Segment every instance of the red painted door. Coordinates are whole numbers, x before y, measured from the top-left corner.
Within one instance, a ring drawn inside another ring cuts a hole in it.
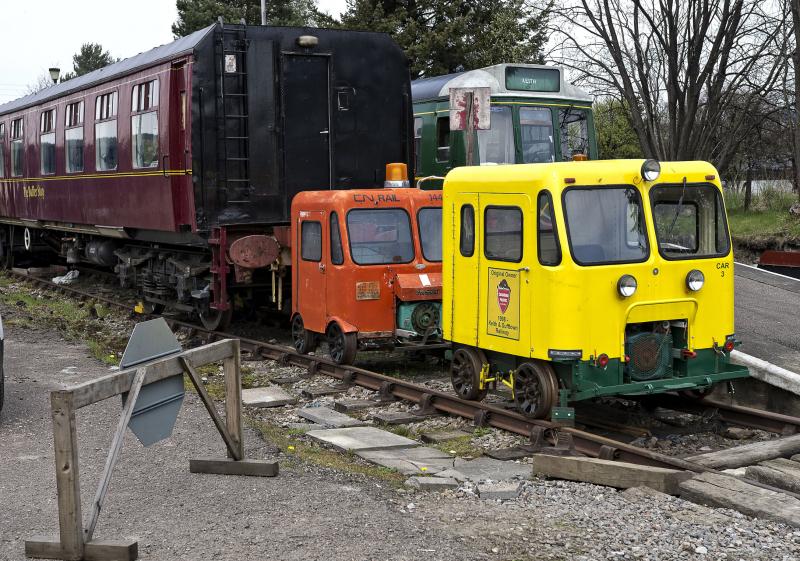
[[[188,68],[184,60],[173,64],[170,74],[168,111],[169,137],[169,145],[162,152],[166,157],[162,164],[170,178],[176,217],[176,224],[193,226],[194,221],[194,210],[191,200],[192,194],[191,190],[192,186],[191,181],[192,166],[190,149],[190,102],[188,98],[187,77]]]
[[[306,329],[314,332],[323,333],[326,326],[326,305],[327,263],[328,228],[326,214],[321,211],[301,211],[296,226],[296,242],[298,246],[298,255],[296,271],[298,292],[295,297],[298,301],[298,310],[302,317]]]

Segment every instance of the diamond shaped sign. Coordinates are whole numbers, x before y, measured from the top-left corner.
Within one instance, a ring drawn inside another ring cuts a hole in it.
[[[149,446],[170,436],[174,427],[185,394],[183,380],[183,375],[179,374],[142,387],[135,404],[128,426],[144,446]],[[120,368],[124,369],[179,353],[183,350],[163,317],[137,324],[134,329],[120,363]],[[128,393],[123,393],[122,398],[123,407],[127,399]]]

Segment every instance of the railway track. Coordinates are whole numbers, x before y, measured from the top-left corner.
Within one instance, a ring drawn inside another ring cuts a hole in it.
[[[240,339],[242,349],[256,356],[275,361],[282,365],[289,365],[306,369],[310,375],[327,375],[347,385],[357,385],[379,393],[384,398],[406,400],[417,405],[421,413],[438,412],[470,419],[478,426],[494,427],[528,438],[530,452],[552,448],[571,448],[587,456],[699,473],[722,473],[717,470],[678,458],[665,455],[575,428],[562,426],[548,421],[532,419],[512,411],[486,403],[463,400],[451,394],[435,390],[404,380],[350,365],[340,365],[321,357],[299,354],[291,347],[242,337],[233,333],[210,331],[192,323],[165,316],[170,326],[192,329],[210,340],[233,338]],[[800,432],[800,418],[793,417],[705,400],[692,402],[673,396],[659,396],[658,404],[676,410],[696,413],[715,408],[721,419],[734,424],[752,427],[783,435]],[[46,279],[12,271],[11,275],[34,284],[81,299],[92,299],[114,307],[129,310],[131,305],[67,285],[58,285]],[[800,499],[800,495],[747,479],[750,484],[793,496]],[[157,314],[142,314],[147,317],[164,317]]]

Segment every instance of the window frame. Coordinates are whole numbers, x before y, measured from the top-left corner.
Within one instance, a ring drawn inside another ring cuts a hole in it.
[[[21,116],[15,119],[12,118],[10,122],[9,139],[9,169],[11,178],[24,177],[27,160],[25,146],[25,132],[24,117]],[[21,164],[21,168],[18,174],[14,174],[13,156],[13,146],[15,142],[20,142],[22,147]],[[18,136],[14,136],[14,126],[17,122],[19,125]]]
[[[485,258],[492,261],[512,263],[522,263],[525,253],[525,226],[524,213],[522,207],[514,205],[487,205],[483,211],[483,253]],[[520,241],[520,254],[518,259],[496,258],[487,254],[487,241],[488,229],[486,216],[489,210],[515,210],[519,212],[520,218],[520,227],[519,231]]]
[[[651,256],[651,251],[649,233],[646,213],[644,211],[644,201],[639,190],[633,185],[618,184],[616,185],[588,185],[572,186],[563,190],[561,195],[562,213],[564,218],[568,244],[571,258],[577,265],[584,267],[589,267],[610,265],[643,263],[649,260]],[[631,189],[636,192],[639,201],[640,215],[645,233],[646,249],[643,259],[631,260],[604,261],[596,263],[587,263],[579,261],[576,257],[573,248],[567,210],[566,198],[568,193],[575,190],[610,190],[613,189]]]
[[[459,213],[459,252],[464,257],[470,258],[474,256],[475,252],[476,231],[475,212],[474,206],[470,203],[465,203],[461,205]],[[472,226],[472,238],[469,253],[464,253],[464,230],[463,225],[464,211],[468,208],[471,214]]]
[[[64,167],[65,174],[71,174],[84,173],[86,161],[85,155],[86,149],[85,114],[85,99],[70,102],[66,104],[65,108],[64,147],[64,152],[65,160]],[[81,169],[77,171],[70,171],[70,161],[67,140],[67,135],[68,131],[76,130],[80,129],[82,134]],[[79,118],[76,124],[69,123],[69,116],[77,114]],[[71,107],[77,109],[77,111],[70,111]]]
[[[302,220],[300,224],[300,256],[302,261],[313,262],[318,263],[322,261],[323,246],[322,239],[322,222],[319,220]],[[314,224],[319,227],[319,239],[318,258],[306,257],[304,254],[306,244],[304,240],[304,233],[306,224]]]
[[[416,250],[414,242],[414,234],[411,217],[409,213],[405,208],[399,207],[388,207],[370,208],[350,208],[345,215],[345,223],[348,239],[348,249],[352,262],[360,267],[370,267],[374,266],[383,267],[390,265],[406,264],[411,263],[416,259]],[[361,211],[386,211],[384,210],[401,211],[405,214],[407,220],[411,249],[411,258],[405,261],[374,263],[359,263],[356,259],[352,247],[352,237],[350,231],[349,217],[351,213]]]
[[[329,242],[330,260],[332,265],[343,265],[345,260],[344,251],[344,246],[341,235],[341,230],[339,222],[338,213],[334,210],[329,217]],[[334,259],[334,227],[336,232],[336,238],[338,241],[338,248],[340,259]]]
[[[0,179],[5,178],[6,176],[5,153],[5,146],[6,126],[6,122],[0,122]]]
[[[419,236],[420,249],[421,251],[423,260],[432,263],[440,263],[443,261],[444,249],[442,244],[442,257],[438,260],[433,260],[428,258],[425,252],[425,245],[423,242],[421,227],[422,227],[422,223],[420,219],[420,212],[427,210],[437,210],[441,212],[443,217],[443,208],[438,206],[423,206],[418,208],[416,213],[417,223],[417,232]]]
[[[666,256],[662,251],[654,216],[654,204],[653,199],[655,191],[661,188],[672,188],[679,187],[683,184],[667,183],[661,183],[650,188],[649,193],[649,199],[651,210],[651,214],[653,214],[653,228],[656,238],[656,243],[659,255],[664,259],[670,261],[677,261],[707,259],[715,259],[724,258],[730,255],[733,248],[729,226],[727,219],[727,210],[724,203],[724,198],[719,188],[712,183],[706,182],[700,182],[691,184],[695,187],[707,186],[713,189],[715,193],[714,237],[716,246],[716,236],[719,225],[719,213],[716,213],[718,204],[720,208],[727,240],[727,251],[723,253],[716,253],[699,256],[694,254],[690,254],[682,256]],[[699,219],[697,222],[697,239],[699,245]],[[683,203],[686,204],[697,204],[693,201]]]
[[[95,114],[93,133],[93,138],[95,157],[95,172],[102,173],[118,171],[120,165],[119,138],[119,125],[118,121],[119,109],[119,91],[115,89],[112,91],[99,94],[95,97]],[[113,168],[101,169],[98,165],[98,153],[99,147],[97,131],[97,125],[107,123],[113,121],[115,125],[116,158],[115,166]],[[105,116],[102,115],[103,104],[101,100],[107,98],[113,102],[105,105],[106,109],[110,106],[114,109],[113,113]]]
[[[157,77],[132,85],[131,90],[130,134],[131,156],[131,169],[158,169],[159,165],[161,153],[159,107],[160,85],[159,80]],[[155,113],[156,139],[155,165],[143,166],[137,165],[137,155],[136,153],[137,145],[134,139],[134,119],[140,119],[151,113]],[[139,93],[143,91],[152,95],[146,97],[143,93]],[[147,105],[152,96],[153,104]],[[150,87],[148,91],[147,86]]]
[[[417,172],[422,168],[422,139],[424,123],[424,120],[422,116],[414,116],[413,126],[414,128],[414,143],[415,153],[414,158],[415,168]]]
[[[440,114],[436,114],[435,126],[436,138],[435,143],[436,141],[435,161],[440,164],[445,163],[450,163],[451,159],[450,148],[452,131],[450,129],[449,118],[449,114],[444,114],[444,116],[440,116]],[[446,135],[447,141],[447,145],[441,145],[440,133],[443,127],[440,128],[440,123],[447,123],[447,131]],[[440,149],[446,149],[446,153],[447,155],[445,159],[440,158]]]
[[[38,137],[39,159],[40,164],[39,169],[40,176],[49,176],[56,175],[57,169],[57,141],[56,137],[57,119],[57,107],[51,107],[40,112],[40,128]],[[45,156],[43,137],[52,135],[52,171],[45,172],[44,167],[44,154]],[[45,123],[49,123],[50,127],[45,131]]]
[[[537,196],[536,213],[537,249],[537,258],[540,265],[551,267],[559,266],[562,262],[563,258],[563,253],[560,242],[560,238],[557,226],[557,214],[555,211],[552,194],[547,188],[539,192]],[[541,247],[541,239],[542,231],[540,227],[539,217],[540,209],[540,200],[543,196],[547,198],[550,206],[550,213],[552,224],[552,230],[555,240],[555,244],[557,253],[555,262],[550,263],[546,263],[542,260]]]

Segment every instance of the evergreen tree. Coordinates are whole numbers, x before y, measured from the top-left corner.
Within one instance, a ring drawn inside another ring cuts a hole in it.
[[[630,123],[630,112],[622,101],[610,99],[596,102],[594,110],[594,119],[598,142],[598,147],[600,159],[635,159],[644,157],[636,134]]]
[[[412,78],[431,76],[486,66],[503,62],[518,63],[542,63],[542,48],[546,41],[546,26],[552,2],[538,9],[530,0],[484,0],[480,2],[453,2],[445,0],[348,0],[348,7],[342,18],[342,25],[347,28],[386,32],[392,35],[410,59]]]
[[[73,56],[73,71],[65,73],[62,78],[62,82],[102,68],[118,61],[113,57],[109,51],[104,51],[102,45],[90,42],[82,44],[80,51]]]
[[[184,36],[216,22],[220,15],[226,23],[237,23],[243,19],[249,25],[259,25],[261,21],[260,0],[176,0],[178,19],[172,26],[173,34],[177,37]],[[288,26],[332,27],[336,23],[332,17],[318,9],[315,0],[268,0],[267,5],[267,21],[269,25]]]

